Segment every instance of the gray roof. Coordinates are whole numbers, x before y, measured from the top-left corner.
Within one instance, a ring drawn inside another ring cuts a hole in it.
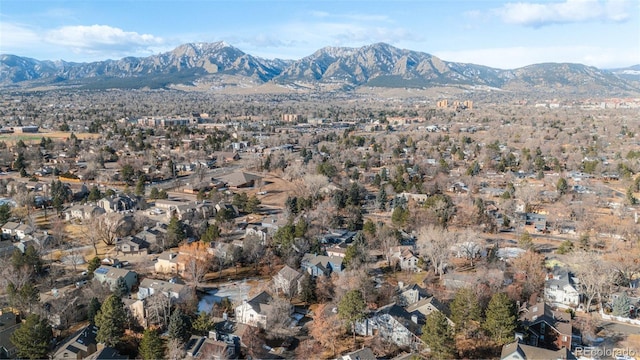
[[[266,311],[268,307],[268,303],[273,299],[272,296],[265,291],[258,294],[251,299],[246,302],[252,309],[258,313],[262,314]]]
[[[558,350],[550,350],[546,349],[514,342],[514,343],[504,345],[501,354],[501,360],[516,352],[524,359],[576,359],[574,355],[569,350],[565,348]]]
[[[366,347],[343,355],[342,358],[346,360],[348,359],[355,360],[376,360],[376,358],[373,352],[370,348]]]

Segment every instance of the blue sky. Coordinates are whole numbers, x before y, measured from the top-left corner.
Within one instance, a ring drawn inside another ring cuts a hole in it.
[[[121,58],[125,56],[146,56],[170,50],[182,43],[224,41],[250,54],[268,58],[300,59],[325,46],[345,46],[354,47],[383,42],[402,48],[427,52],[448,61],[468,62],[506,69],[544,62],[574,62],[605,68],[624,67],[640,63],[640,0],[518,0],[514,1],[462,0],[396,0],[376,1],[354,0],[334,1],[288,0],[272,1],[244,0],[226,1],[204,0],[141,0],[131,1],[109,0],[60,1],[51,0],[0,0],[0,53],[13,54],[41,59],[75,61],[79,62]]]

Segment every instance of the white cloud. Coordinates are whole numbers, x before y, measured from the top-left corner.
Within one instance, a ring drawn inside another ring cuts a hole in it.
[[[164,42],[162,38],[147,34],[140,34],[136,32],[129,32],[118,28],[105,25],[93,25],[89,26],[66,26],[46,32],[45,39],[49,42],[55,44],[69,47],[78,51],[103,51],[108,49],[117,50],[138,50],[160,45]]]
[[[578,63],[605,69],[610,68],[624,67],[638,63],[638,49],[626,48],[628,49],[607,48],[592,46],[551,46],[549,47],[519,47],[495,48],[454,51],[438,51],[433,54],[444,60],[449,61],[478,64],[503,69],[513,69],[533,64],[549,62],[559,62]]]
[[[538,27],[553,24],[574,23],[578,22],[599,21],[608,21],[619,22],[627,20],[630,16],[629,12],[630,2],[627,0],[567,0],[563,2],[541,3],[528,3],[524,2],[512,3],[508,3],[494,11],[505,23]]]
[[[28,49],[33,45],[41,41],[41,40],[36,31],[26,25],[8,22],[4,21],[0,21],[0,53],[6,53],[15,49]]]
[[[343,13],[345,14],[332,13],[324,11],[311,11],[309,14],[314,17],[319,18],[325,19],[329,18],[336,19],[344,19],[352,21],[361,22],[390,22],[389,16],[385,15],[374,14],[356,13]]]

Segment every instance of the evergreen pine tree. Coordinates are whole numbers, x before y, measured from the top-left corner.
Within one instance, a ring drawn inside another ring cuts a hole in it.
[[[456,325],[456,329],[465,330],[471,321],[475,321],[479,322],[481,317],[481,309],[476,295],[472,289],[468,288],[463,288],[457,291],[450,307],[452,320]]]
[[[137,181],[135,191],[135,195],[140,196],[144,196],[145,194],[145,182],[146,180],[144,176],[140,176]]]
[[[512,301],[503,293],[497,293],[492,296],[486,311],[486,318],[483,327],[489,334],[494,341],[499,345],[503,345],[513,340],[516,326],[516,322],[515,307]]]
[[[171,315],[169,321],[168,330],[168,334],[169,338],[179,340],[185,342],[189,339],[191,327],[190,320],[178,307]]]
[[[128,285],[126,281],[123,277],[119,277],[117,280],[115,289],[114,290],[114,294],[121,298],[128,294],[129,293],[129,289]]]
[[[359,321],[363,320],[365,316],[366,304],[362,296],[362,293],[358,290],[351,290],[343,296],[338,305],[338,316],[346,322],[347,326],[351,327],[353,335],[354,343],[355,345],[356,339],[355,324]]]
[[[615,316],[624,317],[628,318],[630,314],[631,302],[629,298],[625,293],[621,293],[613,302],[612,307],[612,314]]]
[[[121,339],[124,334],[124,327],[126,320],[126,314],[122,300],[117,295],[110,295],[104,302],[95,318],[95,324],[99,329],[96,337],[97,341],[102,342],[107,346],[116,347],[121,341]]]
[[[16,346],[18,358],[39,359],[48,358],[49,347],[53,336],[51,327],[46,318],[42,318],[38,315],[34,314],[29,314],[21,326],[17,328],[11,336],[10,341]]]
[[[198,316],[193,323],[193,329],[197,332],[202,335],[207,335],[209,331],[213,330],[215,326],[214,322],[210,315],[206,311],[201,311]]]
[[[308,304],[314,303],[316,299],[316,282],[314,278],[307,272],[305,272],[303,279],[301,283],[301,291],[300,296],[301,300]]]
[[[438,359],[449,359],[454,358],[455,341],[454,338],[453,331],[445,315],[438,311],[433,311],[427,318],[422,330],[422,340],[429,346],[431,358]]]
[[[182,223],[177,217],[173,216],[170,221],[167,227],[166,237],[167,241],[167,246],[171,247],[176,246],[185,238],[185,235]]]
[[[160,359],[164,358],[164,345],[158,333],[155,329],[151,329],[147,328],[144,332],[142,339],[140,343],[139,354],[144,360],[149,360]]]
[[[92,324],[95,324],[95,318],[98,312],[100,311],[101,305],[99,301],[96,297],[93,297],[88,305],[87,314],[88,321]]]

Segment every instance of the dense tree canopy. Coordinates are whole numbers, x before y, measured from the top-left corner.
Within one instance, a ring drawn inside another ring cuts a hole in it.
[[[42,359],[47,357],[53,335],[51,326],[46,318],[42,318],[36,314],[30,314],[19,328],[11,336],[10,341],[16,346],[19,358],[36,359]]]

